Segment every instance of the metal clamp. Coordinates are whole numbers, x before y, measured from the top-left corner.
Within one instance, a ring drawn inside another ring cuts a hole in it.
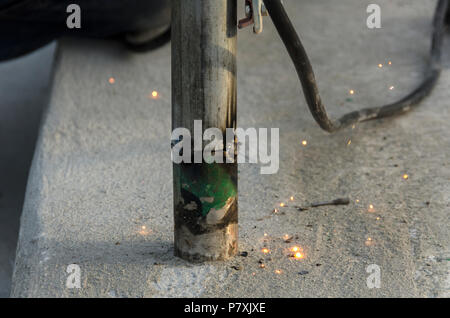
[[[263,30],[263,21],[262,16],[268,16],[268,13],[262,0],[245,0],[245,10],[246,18],[239,20],[238,27],[240,29],[244,28],[252,24],[254,24],[253,30],[255,34],[260,34]]]

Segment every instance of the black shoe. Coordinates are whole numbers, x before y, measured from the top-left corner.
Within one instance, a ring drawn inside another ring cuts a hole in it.
[[[96,37],[103,38],[120,36],[130,48],[140,51],[155,48],[167,42],[170,34],[170,19],[171,13],[170,0],[79,0],[75,2],[80,6],[81,12],[81,28],[68,29],[66,22],[68,17],[71,13],[66,12],[68,6],[75,1],[71,0],[0,0],[0,60],[4,60],[22,55],[32,51],[62,36]]]
[[[127,33],[124,38],[124,40],[128,48],[134,51],[139,52],[144,52],[155,49],[162,46],[171,40],[171,30],[170,25],[161,28],[149,29],[144,31]]]

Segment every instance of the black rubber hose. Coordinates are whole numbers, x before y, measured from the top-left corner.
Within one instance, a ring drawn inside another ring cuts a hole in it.
[[[439,0],[435,13],[433,23],[433,31],[430,58],[426,72],[424,81],[411,93],[397,102],[379,107],[367,108],[351,112],[334,121],[330,119],[321,100],[313,69],[306,52],[280,0],[264,0],[264,3],[277,30],[293,62],[302,85],[305,98],[309,108],[314,118],[321,128],[329,132],[334,132],[338,130],[360,122],[382,118],[402,114],[410,110],[415,106],[431,92],[435,85],[440,75],[441,69],[441,53],[444,33],[446,22],[446,15],[449,16],[449,0]]]

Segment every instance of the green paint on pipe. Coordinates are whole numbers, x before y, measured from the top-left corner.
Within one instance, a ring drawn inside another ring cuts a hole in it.
[[[205,216],[213,209],[218,210],[224,207],[230,197],[235,197],[237,193],[236,185],[234,183],[228,171],[225,170],[221,164],[203,164],[201,173],[181,173],[181,180],[182,188],[196,196],[202,203],[202,215]]]

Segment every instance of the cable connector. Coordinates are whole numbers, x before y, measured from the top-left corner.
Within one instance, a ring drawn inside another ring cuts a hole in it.
[[[268,16],[268,13],[262,0],[245,0],[245,12],[246,18],[239,20],[238,27],[240,29],[244,28],[254,23],[253,29],[253,33],[258,34],[263,31],[263,16]]]

